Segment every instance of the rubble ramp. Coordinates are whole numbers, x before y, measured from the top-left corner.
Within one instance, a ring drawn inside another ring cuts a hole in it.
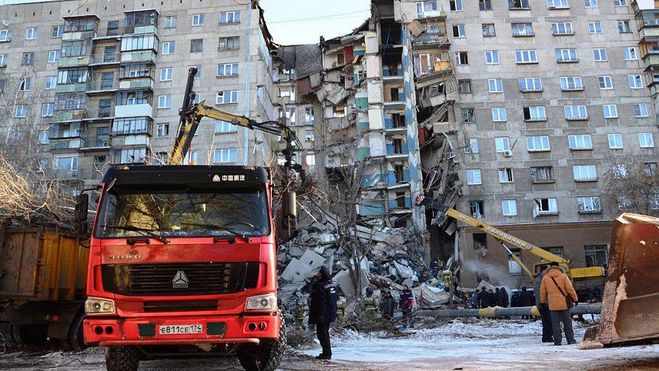
[[[608,264],[608,275],[604,291],[600,324],[588,329],[584,337],[583,348],[591,348],[659,342],[659,282],[659,218],[635,214],[621,214],[613,223],[612,238]]]

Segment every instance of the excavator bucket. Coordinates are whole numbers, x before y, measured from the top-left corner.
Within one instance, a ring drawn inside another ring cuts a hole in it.
[[[659,342],[659,322],[656,318],[659,314],[659,218],[635,214],[621,214],[613,223],[612,238],[608,264],[608,275],[604,290],[601,315],[599,325],[589,328],[586,332],[582,347],[587,348],[628,345]]]

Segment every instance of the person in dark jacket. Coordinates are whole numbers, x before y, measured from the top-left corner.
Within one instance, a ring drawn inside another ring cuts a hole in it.
[[[503,303],[502,301],[500,289],[497,287],[496,289],[495,287],[494,298],[494,306],[498,306],[501,307]]]
[[[506,287],[500,287],[501,305],[501,306],[505,308],[509,306],[509,296],[505,288]]]
[[[550,312],[547,306],[541,304],[540,296],[540,291],[542,279],[547,271],[543,270],[536,274],[534,281],[535,304],[540,314],[542,323],[542,342],[553,342],[553,333]]]
[[[336,319],[337,305],[337,297],[335,285],[331,280],[328,269],[323,265],[316,274],[316,280],[313,285],[311,295],[311,299],[309,313],[309,324],[316,324],[316,332],[322,348],[322,353],[315,358],[322,359],[331,359],[332,354],[331,349],[329,330],[330,324]]]
[[[400,294],[399,306],[402,312],[405,327],[410,325],[410,316],[412,309],[414,305],[414,298],[409,286],[405,285],[403,289]]]
[[[394,313],[396,306],[396,302],[392,295],[390,291],[386,290],[384,293],[382,298],[380,302],[380,311],[383,318],[390,321],[393,319]]]
[[[488,298],[489,296],[485,288],[486,287],[482,287],[480,292],[478,294],[478,308],[487,308],[489,304],[489,300]]]

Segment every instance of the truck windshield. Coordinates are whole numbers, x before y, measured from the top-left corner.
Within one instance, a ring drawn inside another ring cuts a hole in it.
[[[119,187],[113,187],[111,191],[104,196],[94,233],[96,238],[143,237],[162,237],[239,236],[243,237],[268,235],[270,229],[266,196],[263,189],[238,190],[198,189],[174,189],[165,191],[123,190]]]

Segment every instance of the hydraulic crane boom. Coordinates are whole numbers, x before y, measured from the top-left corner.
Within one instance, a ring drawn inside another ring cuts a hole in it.
[[[293,130],[281,122],[275,121],[257,122],[247,117],[228,113],[206,105],[205,102],[193,103],[195,98],[195,94],[193,90],[194,78],[197,72],[197,67],[190,67],[186,87],[183,104],[179,112],[180,118],[176,139],[169,158],[168,164],[173,165],[181,165],[190,148],[191,142],[202,118],[206,117],[231,123],[232,124],[254,130],[260,130],[272,134],[281,136],[286,142],[286,148],[282,151],[286,160],[285,167],[291,169],[301,172],[301,165],[297,164],[292,164],[292,157],[294,149],[294,145],[301,149],[301,145]]]

